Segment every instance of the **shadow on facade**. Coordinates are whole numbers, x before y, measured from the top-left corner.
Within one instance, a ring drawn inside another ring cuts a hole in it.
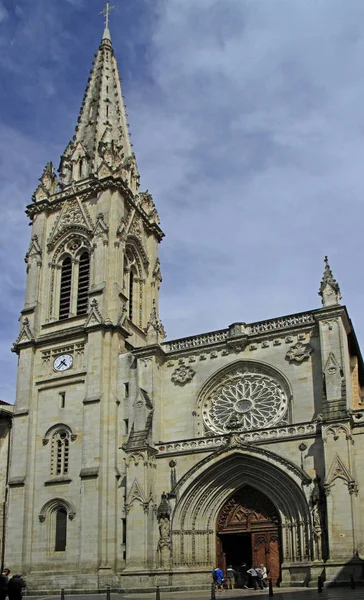
[[[323,575],[324,579],[326,578],[325,587],[344,586],[346,587],[351,585],[353,587],[357,585],[364,586],[364,560],[356,556],[346,562],[344,566],[337,561],[332,560],[328,560],[325,566],[325,572]]]

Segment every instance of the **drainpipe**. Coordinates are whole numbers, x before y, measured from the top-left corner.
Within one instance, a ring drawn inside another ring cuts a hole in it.
[[[7,461],[5,483],[5,495],[2,510],[3,523],[2,524],[2,536],[1,559],[1,572],[4,568],[5,554],[6,528],[6,510],[8,495],[8,484],[10,464],[10,449],[11,435],[12,421],[10,416],[2,411],[0,411],[0,415],[8,416],[9,421],[8,422],[9,433],[8,436],[8,446]]]

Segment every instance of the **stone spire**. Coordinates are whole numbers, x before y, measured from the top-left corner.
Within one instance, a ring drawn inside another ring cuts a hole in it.
[[[152,307],[152,311],[146,328],[147,338],[148,344],[157,344],[161,342],[166,336],[166,334],[162,323],[158,315],[155,301],[153,298]]]
[[[322,303],[324,307],[329,306],[338,305],[341,299],[341,295],[339,285],[334,278],[328,261],[328,257],[326,255],[324,260],[325,264],[324,273],[320,285],[319,294],[322,298]]]
[[[111,176],[122,177],[133,193],[137,193],[139,182],[139,175],[134,154],[132,150],[129,134],[127,120],[116,60],[114,55],[109,28],[109,14],[112,8],[107,1],[106,8],[103,12],[106,18],[105,28],[100,45],[95,57],[82,104],[74,138],[68,145],[61,158],[60,169],[61,185],[66,186],[72,183],[91,177],[101,178]]]

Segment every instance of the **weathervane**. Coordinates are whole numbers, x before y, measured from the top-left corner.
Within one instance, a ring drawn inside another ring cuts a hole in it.
[[[116,6],[111,6],[109,0],[107,0],[106,5],[106,7],[99,13],[105,16],[105,28],[108,29],[109,27],[109,17],[110,13],[115,7]]]

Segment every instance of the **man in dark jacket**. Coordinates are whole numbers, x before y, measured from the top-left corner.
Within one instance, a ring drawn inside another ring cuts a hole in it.
[[[243,562],[241,566],[239,571],[240,577],[240,587],[247,589],[247,581],[248,577],[247,572],[247,566],[245,562]]]
[[[21,600],[22,598],[22,589],[26,586],[25,582],[19,574],[16,574],[9,580],[8,585],[8,594],[9,600]]]
[[[4,569],[1,574],[0,577],[0,600],[5,600],[6,597],[8,593],[8,585],[10,570],[8,569]]]

